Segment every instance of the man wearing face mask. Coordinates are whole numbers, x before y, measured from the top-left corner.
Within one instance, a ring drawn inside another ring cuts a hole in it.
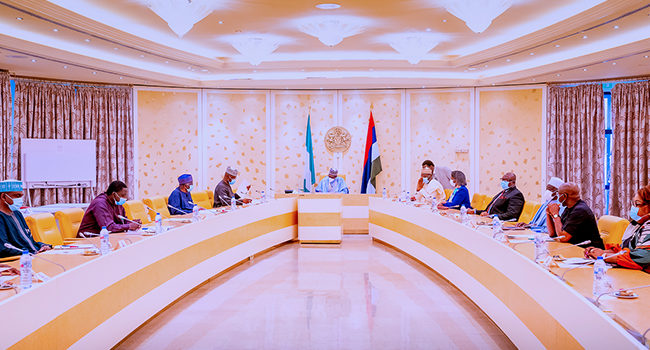
[[[193,179],[191,174],[182,174],[178,179],[179,186],[171,193],[168,199],[169,211],[171,215],[183,215],[193,212],[194,204],[192,200],[191,193],[193,186]]]
[[[584,246],[589,246],[604,249],[604,244],[599,231],[594,213],[589,207],[580,197],[580,189],[578,185],[574,183],[565,183],[559,187],[558,194],[558,199],[559,203],[550,203],[547,208],[547,224],[550,237],[555,237],[564,236],[558,240],[567,243],[576,244],[589,240],[592,242]],[[564,213],[560,216],[560,205],[565,206]]]
[[[442,185],[443,189],[455,189],[455,184],[453,183],[451,174],[452,172],[450,168],[443,166],[435,166],[431,160],[425,160],[422,164],[422,169],[429,168],[433,173],[433,178],[437,181]],[[421,177],[418,181],[416,188],[416,192],[421,190],[425,186]]]
[[[321,181],[315,190],[315,192],[320,193],[334,193],[349,194],[349,190],[345,181],[343,178],[338,177],[338,170],[335,168],[330,168],[328,176]]]
[[[516,227],[527,227],[533,229],[538,229],[547,232],[547,229],[546,210],[549,204],[553,202],[557,202],[557,193],[559,188],[564,182],[560,179],[556,177],[552,177],[549,181],[546,187],[546,191],[543,197],[543,202],[541,206],[536,213],[530,223],[518,223]],[[560,207],[559,215],[561,216],[565,207]]]
[[[227,206],[231,205],[231,198],[234,197],[237,201],[237,205],[242,203],[247,204],[251,202],[251,199],[245,198],[241,199],[241,197],[232,190],[232,186],[235,185],[237,176],[238,174],[238,170],[229,166],[228,166],[222,179],[215,188],[214,193],[214,206],[216,207]],[[250,189],[250,185],[249,187],[246,189]]]
[[[90,204],[86,210],[82,219],[78,232],[83,233],[86,237],[88,233],[93,234],[97,234],[101,231],[102,227],[106,227],[109,232],[121,232],[130,230],[134,231],[140,228],[141,220],[133,220],[138,223],[126,222],[118,216],[125,216],[125,211],[123,206],[128,196],[128,189],[126,184],[120,181],[113,181],[109,186],[105,193],[98,195]]]
[[[0,258],[5,257],[20,255],[19,251],[5,247],[4,244],[8,243],[20,249],[26,249],[31,253],[37,253],[50,250],[51,246],[34,240],[22,214],[19,210],[23,203],[23,186],[21,181],[13,180],[0,181]]]
[[[523,210],[525,200],[524,196],[516,187],[516,174],[509,172],[502,176],[500,186],[501,184],[502,191],[495,195],[485,210],[480,210],[470,209],[467,213],[474,214],[478,214],[482,216],[495,215],[502,221],[517,221]]]
[[[415,196],[412,197],[412,200],[431,204],[433,199],[436,198],[437,203],[441,203],[445,200],[446,196],[443,187],[437,180],[433,179],[433,172],[428,168],[423,168],[421,171],[421,179],[424,185],[421,190],[418,191]]]

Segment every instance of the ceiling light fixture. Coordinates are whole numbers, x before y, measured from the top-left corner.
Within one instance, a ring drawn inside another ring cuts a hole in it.
[[[217,23],[222,24],[223,24],[223,21],[220,21]]]
[[[56,29],[53,29],[54,32],[58,32],[60,30]]]
[[[505,61],[509,62],[512,60],[508,59]]]
[[[619,26],[614,26],[614,29],[619,29]]]
[[[210,14],[213,10],[213,1],[207,0],[148,0],[148,7],[157,15],[167,22],[169,27],[181,38],[197,23]]]
[[[554,46],[557,48],[561,47],[560,46],[559,44]]]
[[[584,68],[583,71],[587,71],[587,68]]]
[[[428,53],[440,43],[436,41],[422,36],[410,36],[405,38],[391,42],[389,45],[399,53],[404,56],[407,61],[413,65],[418,64],[424,57]]]
[[[97,72],[93,72],[92,74],[97,74]]]
[[[583,36],[583,39],[587,39],[588,38],[585,34],[585,36]]]
[[[319,4],[315,5],[316,8],[325,10],[329,10],[341,8],[341,5],[333,3],[322,3],[324,4]]]
[[[611,64],[615,65],[618,63],[614,62]]]
[[[244,56],[246,60],[250,62],[253,66],[257,66],[269,56],[273,52],[280,46],[275,42],[274,42],[260,38],[248,38],[250,39],[230,43],[234,48]]]
[[[35,62],[36,62],[36,59],[33,59],[30,61]]]
[[[476,33],[482,33],[491,25],[492,21],[511,7],[513,3],[512,0],[482,0],[478,1],[474,0],[449,0],[445,7],[448,12],[460,19],[464,21],[469,28]]]
[[[535,54],[531,52],[530,54],[531,56]]]
[[[345,38],[362,33],[366,30],[361,26],[337,20],[325,20],[323,21],[299,26],[298,29],[302,32],[318,38],[325,45],[332,47],[340,43]]]
[[[123,79],[123,77],[118,78],[121,79]]]
[[[66,69],[69,67],[67,66],[62,67],[65,69]]]
[[[16,17],[17,20],[23,20],[23,18],[21,17]]]
[[[561,74],[557,74],[558,78],[560,75]]]
[[[86,42],[90,42],[90,39],[85,39]]]

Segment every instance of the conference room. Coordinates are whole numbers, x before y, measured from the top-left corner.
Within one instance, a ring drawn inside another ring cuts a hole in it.
[[[0,349],[648,349],[649,345],[650,228],[650,2],[633,0],[439,0],[386,2],[346,1],[112,0],[43,1],[9,0],[0,3],[0,313],[11,320],[3,323]]]

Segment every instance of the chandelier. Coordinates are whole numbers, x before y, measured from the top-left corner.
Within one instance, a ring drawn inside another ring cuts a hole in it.
[[[197,23],[210,14],[213,10],[213,0],[148,0],[148,7],[157,15],[167,22],[169,27],[181,38]]]
[[[239,52],[254,66],[259,65],[263,61],[274,51],[280,46],[276,43],[260,38],[249,38],[244,40],[231,42],[231,45]]]
[[[511,0],[449,0],[445,7],[449,13],[466,22],[466,24],[470,29],[476,33],[482,33],[491,25],[492,21],[511,7],[514,2]]]
[[[391,42],[390,46],[405,57],[408,62],[415,65],[421,61],[428,52],[438,45],[438,42],[434,40],[420,36],[411,36]]]
[[[352,24],[339,21],[340,20],[326,20],[320,22],[310,23],[306,25],[302,25],[298,27],[300,31],[312,36],[316,37],[324,44],[331,47],[340,43],[344,38],[363,33],[364,29],[362,26]]]

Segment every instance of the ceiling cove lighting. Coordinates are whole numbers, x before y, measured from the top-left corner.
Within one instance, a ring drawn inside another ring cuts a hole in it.
[[[439,42],[420,36],[411,36],[391,42],[390,46],[403,56],[407,61],[413,65],[418,64],[424,57],[424,56],[439,44]]]
[[[491,25],[492,21],[511,7],[513,3],[512,0],[449,0],[445,6],[446,10],[453,15],[464,21],[469,28],[476,33],[482,33]]]
[[[149,0],[147,5],[153,12],[167,22],[169,27],[181,38],[192,29],[193,25],[197,23],[210,14],[213,10],[213,1],[207,0]]]
[[[274,42],[260,38],[249,38],[239,41],[231,42],[231,45],[244,56],[244,58],[254,66],[258,65],[268,57],[268,56],[280,46],[275,42]]]
[[[350,23],[339,21],[341,20],[325,20],[318,22],[314,22],[304,25],[299,26],[298,29],[302,32],[317,38],[325,45],[332,47],[340,43],[345,38],[362,33],[366,30],[361,26]]]

